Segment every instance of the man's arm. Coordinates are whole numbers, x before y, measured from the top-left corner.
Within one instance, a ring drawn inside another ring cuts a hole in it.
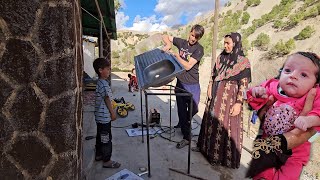
[[[173,36],[171,36],[164,34],[166,35],[162,35],[162,41],[163,41],[165,45],[163,49],[163,50],[167,52],[171,49],[173,41]]]
[[[179,62],[179,63],[183,65],[183,66],[187,71],[191,69],[198,61],[195,59],[191,57],[190,56],[189,61],[186,61],[182,59],[178,53],[174,53],[174,54],[176,58]]]

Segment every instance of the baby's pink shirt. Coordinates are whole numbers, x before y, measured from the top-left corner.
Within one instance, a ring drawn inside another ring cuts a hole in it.
[[[285,104],[290,105],[299,115],[302,110],[304,106],[306,100],[307,94],[302,97],[298,98],[284,96],[278,93],[278,90],[279,80],[275,79],[270,79],[260,85],[260,86],[265,87],[267,92],[268,96],[273,95],[276,100],[276,101],[274,105],[276,106],[280,106],[281,104]],[[293,149],[293,157],[297,157],[306,163],[308,161],[310,153],[310,150],[311,144],[308,142],[305,143]],[[250,105],[253,109],[258,110],[264,105],[265,105],[268,99],[269,98],[254,98],[252,95],[252,88],[247,91],[247,100]],[[318,87],[315,89],[317,90],[315,99],[314,100],[313,105],[313,109],[309,112],[307,116],[320,116],[320,88]],[[320,127],[319,126],[315,127],[314,128],[318,131],[320,131]]]

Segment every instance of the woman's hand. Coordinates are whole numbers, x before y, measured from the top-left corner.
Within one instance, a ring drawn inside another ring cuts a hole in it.
[[[243,104],[238,103],[234,104],[230,111],[230,115],[232,116],[236,116],[239,115],[241,110],[242,105]]]

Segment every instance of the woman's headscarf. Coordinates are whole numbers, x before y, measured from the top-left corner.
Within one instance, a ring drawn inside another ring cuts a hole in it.
[[[232,40],[234,44],[232,51],[228,54],[225,49],[220,55],[220,57],[217,62],[215,66],[215,81],[226,80],[239,80],[245,77],[248,77],[250,82],[251,80],[251,76],[250,63],[248,59],[244,57],[243,49],[242,46],[241,35],[238,33],[231,33],[225,36],[225,38],[229,36]]]

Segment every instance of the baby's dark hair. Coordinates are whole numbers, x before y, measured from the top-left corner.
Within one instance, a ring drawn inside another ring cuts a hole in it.
[[[128,74],[128,77],[131,78],[133,76],[130,74]]]
[[[320,83],[320,57],[316,54],[312,52],[297,52],[291,55],[291,56],[295,54],[298,54],[303,56],[311,60],[318,69],[318,72],[316,76],[317,80],[316,83]],[[277,77],[275,78],[278,79],[279,79],[283,68],[285,64],[285,62],[282,67],[279,71],[279,73]]]
[[[111,65],[110,61],[108,59],[102,58],[98,58],[94,60],[93,65],[95,71],[98,75],[100,78],[100,74],[99,70],[100,68],[102,69],[106,67],[110,67]]]

